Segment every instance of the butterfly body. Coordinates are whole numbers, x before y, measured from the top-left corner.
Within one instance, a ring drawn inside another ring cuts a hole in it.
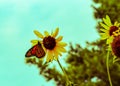
[[[39,41],[38,44],[35,45],[26,52],[25,57],[37,56],[35,57],[40,58],[41,58],[45,56],[45,52],[44,49],[43,49],[41,44],[40,43]]]

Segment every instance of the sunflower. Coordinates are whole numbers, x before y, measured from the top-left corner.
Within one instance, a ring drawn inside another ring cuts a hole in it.
[[[57,36],[59,32],[59,28],[56,28],[54,32],[51,32],[51,35],[48,31],[44,31],[44,35],[39,32],[40,31],[34,30],[35,35],[43,40],[32,40],[31,41],[33,45],[34,45],[38,43],[38,41],[42,44],[42,46],[46,53],[46,61],[49,62],[54,61],[52,60],[57,60],[59,56],[63,55],[60,53],[65,53],[66,51],[66,49],[64,48],[67,44],[65,42],[61,42],[61,41],[63,38],[63,36],[58,36],[57,38]]]
[[[107,39],[106,45],[107,44],[111,44],[112,40],[113,42],[114,37],[119,35],[120,33],[119,34],[120,30],[119,28],[120,24],[120,23],[117,22],[117,21],[113,24],[112,24],[109,16],[107,14],[105,19],[104,17],[103,19],[103,23],[100,23],[100,24],[103,28],[100,29],[101,33],[100,32],[101,38],[102,40]]]

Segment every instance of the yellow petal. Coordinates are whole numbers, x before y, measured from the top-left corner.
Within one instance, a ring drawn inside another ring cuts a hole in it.
[[[106,25],[111,26],[112,26],[112,24],[109,16],[107,14],[106,17],[106,21],[107,19]]]
[[[58,42],[56,46],[60,47],[64,47],[67,46],[67,43],[63,42]]]
[[[54,38],[58,35],[59,31],[59,28],[56,28],[54,32],[52,33],[52,37],[54,37]]]
[[[108,38],[107,36],[103,36],[102,38],[101,36],[101,40],[104,40]]]
[[[108,36],[109,38],[109,35],[110,37],[109,32],[106,31],[105,33],[100,33],[101,36]]]
[[[104,33],[100,33],[101,36],[107,35]]]
[[[109,29],[109,27],[102,23],[99,24],[107,30]]]
[[[120,23],[116,23],[118,24],[115,26],[119,27],[120,25]]]
[[[53,52],[49,50],[47,52],[47,56],[46,61],[49,62],[53,61],[54,57],[53,56]]]
[[[44,34],[46,37],[50,35],[48,31],[44,31]]]
[[[107,44],[111,44],[114,38],[112,35],[111,37],[108,38],[110,39],[107,39]]]
[[[38,40],[31,40],[32,46],[36,45],[38,42]]]
[[[35,30],[34,31],[35,35],[38,36],[38,37],[43,39],[44,37],[39,31]]]
[[[58,52],[57,50],[54,50],[54,59],[57,60],[58,58],[59,53]]]
[[[57,42],[62,40],[63,38],[63,36],[59,36],[56,40]]]
[[[100,33],[101,37],[101,40],[107,39],[109,36],[104,33]]]
[[[107,22],[107,21],[104,17],[103,19],[104,22],[108,27]]]
[[[53,52],[59,55],[62,56],[61,51],[57,48],[60,48],[56,46],[53,51],[55,51]]]
[[[31,40],[31,43],[38,43],[38,40]]]
[[[115,23],[114,21],[114,26],[117,26],[117,22],[118,24],[117,20]]]
[[[109,30],[103,29],[101,27],[100,31],[101,31],[105,32]]]
[[[116,20],[116,22],[114,22],[114,26],[120,27],[118,26],[120,26],[120,22],[119,24]]]
[[[56,48],[59,50],[57,51],[65,52],[63,53],[67,52],[65,48],[61,47]]]

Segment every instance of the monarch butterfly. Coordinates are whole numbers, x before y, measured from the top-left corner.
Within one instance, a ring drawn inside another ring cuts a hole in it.
[[[25,57],[37,56],[35,57],[39,58],[44,57],[45,56],[45,52],[43,48],[42,47],[41,43],[39,41],[38,44],[35,45],[26,52]]]

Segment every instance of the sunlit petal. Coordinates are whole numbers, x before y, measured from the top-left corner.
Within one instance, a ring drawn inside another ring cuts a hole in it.
[[[39,31],[35,30],[34,31],[35,35],[38,36],[38,37],[43,39],[44,37]]]
[[[46,37],[50,35],[48,31],[44,31],[44,34]]]
[[[62,40],[63,38],[63,36],[59,36],[56,40],[57,42]]]
[[[114,38],[112,35],[111,37],[108,38],[110,39],[107,39],[107,44],[111,44]]]
[[[53,60],[54,56],[53,57],[53,52],[48,50],[47,55],[46,61],[49,62],[51,62]]]
[[[107,30],[109,29],[109,27],[102,23],[99,24]]]
[[[60,47],[64,47],[67,46],[67,43],[63,42],[58,42],[56,46]]]
[[[58,47],[58,50],[65,53],[66,52],[67,52],[65,48],[61,47]]]
[[[112,24],[109,16],[107,14],[106,16],[106,21],[107,19],[106,25],[111,26]]]
[[[58,58],[59,53],[58,52],[57,50],[54,50],[54,59],[57,60]]]
[[[36,45],[38,42],[38,40],[31,40],[32,46]]]
[[[100,30],[103,32],[106,32],[108,30],[104,29],[101,28]]]
[[[52,37],[54,37],[54,38],[58,35],[59,31],[59,28],[56,28],[54,32],[52,33]]]

